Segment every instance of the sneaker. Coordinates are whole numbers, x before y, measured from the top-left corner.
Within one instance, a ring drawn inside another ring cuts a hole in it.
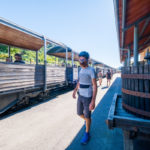
[[[85,132],[81,140],[81,144],[87,144],[90,138],[90,137],[89,133],[87,133]]]

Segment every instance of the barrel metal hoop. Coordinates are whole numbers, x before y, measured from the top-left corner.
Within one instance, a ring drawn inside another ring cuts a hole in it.
[[[130,111],[131,112],[144,116],[150,118],[150,112],[144,111],[145,110],[140,110],[136,108],[132,107],[128,105],[123,102],[122,103],[123,108]]]
[[[122,78],[133,79],[149,79],[150,81],[150,74],[122,74],[121,76]]]
[[[150,98],[150,93],[146,93],[134,91],[129,90],[122,88],[122,92],[126,94],[139,97],[146,98]]]

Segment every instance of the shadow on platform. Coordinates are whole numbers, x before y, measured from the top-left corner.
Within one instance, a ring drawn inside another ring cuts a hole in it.
[[[108,88],[108,86],[104,86],[100,89],[104,89]]]
[[[98,105],[92,114],[92,118],[91,135],[91,139],[87,145],[81,145],[80,143],[80,139],[81,139],[85,129],[82,127],[75,137],[71,143],[66,149],[67,150],[123,150],[123,138],[121,129],[119,129],[109,130],[105,122],[105,121],[107,118],[107,117],[112,100],[113,97],[115,93],[121,93],[121,78],[117,78],[111,86]]]

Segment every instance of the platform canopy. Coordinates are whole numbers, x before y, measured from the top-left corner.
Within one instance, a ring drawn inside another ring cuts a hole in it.
[[[72,58],[72,51],[74,54],[74,60],[77,61],[79,60],[79,55],[78,57],[79,53],[76,52],[71,49],[71,48],[68,47],[64,48],[66,47],[56,46],[54,47],[49,48],[49,50],[47,52],[48,55],[50,55],[66,59],[66,48],[67,48],[68,54],[68,59],[71,60]],[[111,68],[111,67],[106,65],[103,63],[98,61],[91,58],[89,59],[89,63],[93,64],[94,66],[105,67]]]
[[[34,32],[30,30],[20,26],[5,19],[0,17],[0,43],[8,45],[25,49],[32,50],[39,50],[44,44],[44,36]],[[48,44],[52,44],[53,43],[57,45],[61,45],[60,44],[55,42],[51,40],[46,38]]]
[[[142,52],[144,49],[150,45],[150,0],[114,0],[115,13],[117,30],[118,34],[119,47],[120,55],[120,60],[123,61],[125,59],[127,51],[123,50],[122,52],[122,49],[130,49],[131,55],[132,56],[133,56],[133,52],[134,30],[134,26],[137,26],[138,28],[138,53]]]
[[[63,46],[65,47],[59,46],[53,46],[55,47],[50,47],[52,48],[48,49],[47,54],[50,55],[62,58],[64,58],[65,60],[66,56],[66,50],[67,48],[68,55],[68,59],[70,59],[71,61],[72,57],[72,51],[73,53],[75,62],[76,61],[78,61],[79,57],[78,58],[78,53],[72,50],[71,48],[67,47]]]

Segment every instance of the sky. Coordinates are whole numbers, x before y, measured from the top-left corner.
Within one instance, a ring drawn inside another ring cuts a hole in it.
[[[1,1],[0,3],[1,7],[0,12],[0,16],[6,19],[24,27],[32,30],[40,34],[42,34],[54,41],[63,43],[78,52],[83,51],[89,51],[90,57],[106,64],[113,67],[118,67],[121,65],[120,62],[118,44],[116,28],[115,21],[114,9],[113,0],[5,0]]]

